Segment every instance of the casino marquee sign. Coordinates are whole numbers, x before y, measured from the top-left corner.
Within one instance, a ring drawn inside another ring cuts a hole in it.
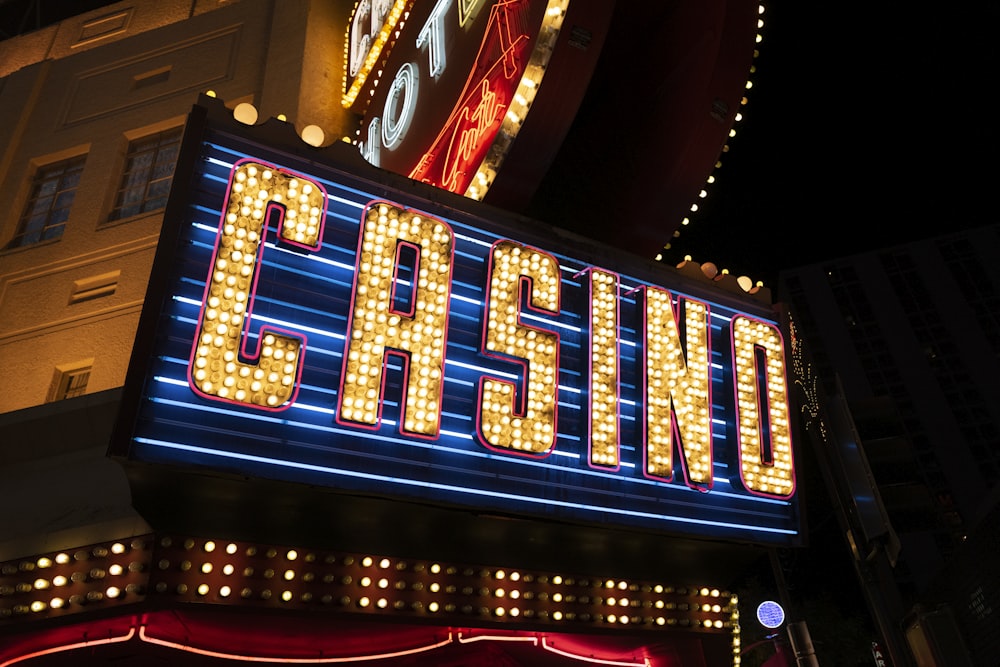
[[[123,421],[111,453],[137,460],[329,487],[345,494],[374,495],[499,514],[766,544],[798,544],[800,530],[783,336],[773,309],[662,267],[564,233],[368,166],[348,145],[319,149],[260,138],[286,132],[277,120],[252,129],[208,119],[222,104],[205,99],[191,114],[129,375]]]

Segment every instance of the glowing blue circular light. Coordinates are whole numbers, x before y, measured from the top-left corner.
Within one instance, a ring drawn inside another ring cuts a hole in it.
[[[765,627],[771,629],[779,627],[785,621],[785,614],[781,605],[773,601],[763,601],[757,608],[756,615],[759,622]]]

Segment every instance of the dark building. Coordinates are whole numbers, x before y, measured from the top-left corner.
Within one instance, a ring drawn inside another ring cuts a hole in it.
[[[906,636],[915,654],[927,664],[958,664],[962,640],[978,665],[994,665],[1000,642],[996,609],[1000,588],[997,547],[1000,453],[1000,278],[994,268],[1000,256],[1000,227],[991,225],[783,271],[779,288],[812,360],[814,376],[839,424],[827,448],[842,483],[854,489],[843,496],[847,527],[862,578],[882,622]],[[889,521],[881,515],[878,499],[864,493],[870,475]],[[849,449],[860,450],[853,458],[843,455]]]

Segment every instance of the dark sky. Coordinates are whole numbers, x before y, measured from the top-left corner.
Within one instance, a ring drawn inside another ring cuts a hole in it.
[[[1000,24],[1000,2],[979,0],[925,6],[934,11],[918,11],[918,5],[899,3],[832,4],[796,0],[765,1],[763,40],[743,119],[702,206],[664,255],[669,261],[689,254],[698,262],[708,261],[773,285],[776,271],[957,229],[999,222],[992,199],[998,191],[1000,137],[993,98],[1000,76],[1000,52],[995,31]]]

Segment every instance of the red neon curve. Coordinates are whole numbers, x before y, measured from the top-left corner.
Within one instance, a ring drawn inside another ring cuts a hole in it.
[[[409,656],[434,650],[456,642],[462,644],[484,641],[528,643],[547,651],[572,660],[611,667],[651,667],[649,658],[638,661],[624,661],[596,658],[555,648],[546,635],[479,635],[465,636],[461,633],[449,633],[446,639],[423,646],[386,653],[324,658],[286,658],[274,656],[257,656],[210,650],[153,637],[148,634],[146,623],[137,626],[133,625],[125,635],[72,643],[31,652],[0,663],[0,667],[9,667],[18,663],[47,655],[110,644],[128,642],[137,636],[143,642],[175,650],[209,657],[250,662],[297,664],[330,664],[360,662]]]
[[[46,655],[73,650],[81,648],[92,648],[96,646],[130,641],[136,634],[136,627],[132,626],[126,635],[78,642],[36,651],[19,656],[0,663],[0,667],[7,667],[23,661],[29,660]]]
[[[545,650],[567,658],[601,665],[605,665],[619,667],[650,667],[651,664],[648,658],[644,658],[641,662],[608,660],[589,657],[558,649],[548,644],[547,637],[543,636],[541,639],[541,647]]]
[[[322,658],[287,658],[244,655],[204,649],[152,637],[146,633],[146,626],[142,625],[139,630],[139,637],[141,641],[148,643],[203,656],[251,662],[284,663],[289,664],[332,664],[384,659],[407,656],[432,650],[448,645],[454,640],[450,631],[447,639],[426,646],[386,653],[357,656]]]

